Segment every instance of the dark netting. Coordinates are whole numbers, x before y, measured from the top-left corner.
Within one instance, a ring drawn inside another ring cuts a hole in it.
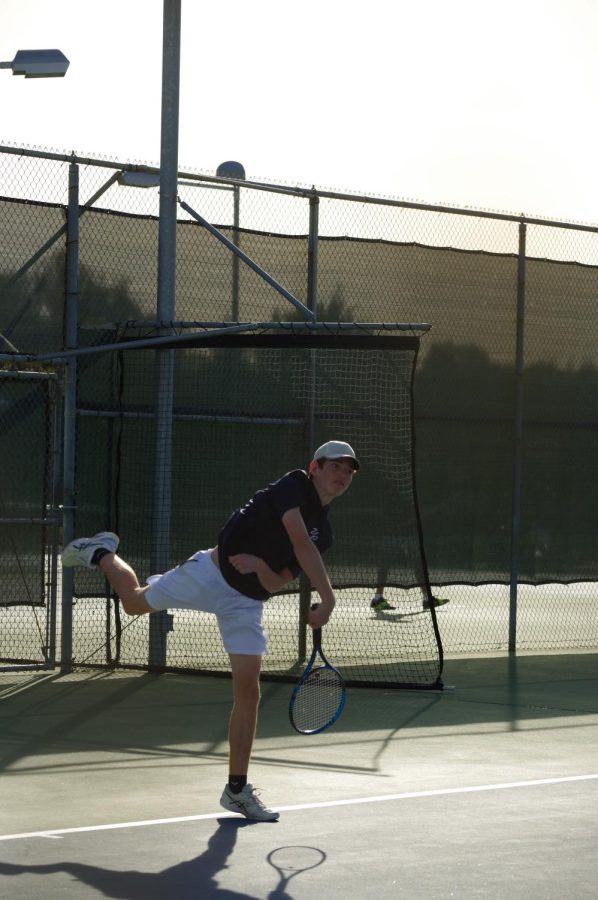
[[[55,516],[57,499],[57,444],[56,373],[14,368],[0,370],[0,432],[2,447],[2,476],[0,480],[0,668],[8,664],[43,668],[53,660],[56,573],[52,565],[52,554],[56,552],[58,520]]]
[[[327,653],[350,682],[400,684],[431,688],[440,682],[441,650],[434,612],[427,607],[429,589],[414,487],[413,464],[412,379],[420,339],[409,336],[269,334],[213,338],[207,346],[174,350],[172,461],[172,511],[169,558],[173,566],[201,548],[213,547],[223,522],[258,489],[293,468],[305,468],[316,446],[334,437],[349,441],[357,450],[362,466],[349,493],[330,509],[336,540],[325,561],[338,593],[338,608],[325,636]],[[156,469],[154,350],[132,350],[81,357],[77,449],[77,534],[113,530],[122,535],[122,552],[144,578],[151,574],[154,483],[165,479]],[[227,672],[228,660],[211,616],[173,610],[174,630],[167,635],[166,668]],[[305,627],[299,625],[299,583],[294,583],[286,593],[267,602],[265,619],[271,647],[263,671],[280,677],[294,675],[305,657]],[[106,622],[106,609],[113,618],[116,609],[96,596],[104,587],[96,572],[76,571],[75,661],[86,659],[107,628],[119,633],[118,622]],[[147,618],[129,626],[108,650],[123,665],[146,665],[151,657]],[[397,600],[397,610],[383,615],[370,610],[371,591],[382,571]]]
[[[0,318],[0,352],[40,353],[49,347],[61,347],[65,284],[65,208],[29,202],[0,200]]]
[[[434,585],[500,584],[503,621],[509,608],[509,584],[586,581],[598,580],[594,540],[598,527],[598,499],[592,471],[598,435],[595,417],[598,377],[595,349],[598,284],[596,229],[528,221],[522,285],[518,285],[518,238],[521,222],[434,209],[411,209],[321,195],[317,248],[317,314],[319,322],[429,322],[434,326],[421,347],[415,384],[419,502],[431,580]],[[78,345],[101,344],[119,334],[155,333],[158,217],[80,207],[78,250]],[[0,331],[2,349],[33,353],[62,348],[65,289],[65,205],[3,199],[0,208],[3,249],[0,255]],[[238,284],[230,252],[196,222],[180,220],[177,230],[176,329],[193,322],[286,321],[295,314],[288,303],[246,265],[237,266]],[[227,236],[303,303],[308,301],[310,246],[307,232],[310,196],[291,197],[283,215],[275,194],[252,191],[244,187],[244,205],[259,193],[271,214],[272,230],[232,229],[222,207],[197,201],[199,210]],[[518,287],[523,287],[523,370],[517,375]],[[520,462],[521,500],[516,532],[513,507],[514,461]],[[522,437],[516,440],[516,388],[522,389]],[[119,434],[124,446],[129,437],[115,419],[107,429],[106,441]],[[109,382],[118,397],[119,367],[113,364]],[[465,601],[459,628],[469,621],[470,603]],[[105,485],[116,505],[119,497],[105,473]],[[487,610],[489,594],[481,592],[477,608]],[[588,629],[576,642],[595,642]],[[407,236],[406,240],[383,240],[386,234]],[[81,370],[99,365],[79,359]],[[137,428],[149,428],[140,412]],[[588,619],[581,606],[580,621]]]

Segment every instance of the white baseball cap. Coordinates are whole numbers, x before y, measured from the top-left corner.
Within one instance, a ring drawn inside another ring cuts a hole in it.
[[[355,464],[355,468],[359,469],[360,465],[353,449],[348,443],[334,440],[321,445],[315,452],[313,458],[314,460],[327,459],[335,459],[348,458],[353,460]]]

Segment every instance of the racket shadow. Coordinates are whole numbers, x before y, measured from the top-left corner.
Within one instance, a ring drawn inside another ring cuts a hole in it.
[[[289,845],[276,848],[267,855],[267,862],[274,868],[278,875],[279,881],[275,888],[268,894],[266,900],[292,900],[292,896],[288,893],[287,888],[291,879],[318,867],[326,861],[327,855],[321,849],[310,846],[300,845]]]

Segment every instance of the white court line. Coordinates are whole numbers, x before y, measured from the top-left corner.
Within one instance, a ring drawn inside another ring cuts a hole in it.
[[[542,779],[477,786],[417,791],[343,800],[338,800],[288,806],[275,808],[280,812],[324,808],[429,797],[490,791],[585,781],[598,779],[598,773],[583,775]],[[215,813],[119,823],[58,829],[7,835],[0,835],[0,841],[39,837],[48,838],[56,838],[66,834],[82,833],[159,825],[233,817],[238,818],[238,814],[223,811]]]

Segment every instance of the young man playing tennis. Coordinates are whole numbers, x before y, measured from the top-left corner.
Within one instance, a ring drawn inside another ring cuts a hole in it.
[[[199,551],[179,566],[162,575],[150,576],[142,588],[133,569],[116,554],[120,538],[111,532],[102,532],[91,538],[76,539],[65,547],[62,556],[63,566],[98,566],[120,599],[127,615],[138,615],[173,608],[195,609],[216,614],[222,639],[230,660],[233,688],[233,704],[229,727],[229,780],[219,801],[225,809],[243,814],[250,819],[275,821],[280,815],[266,807],[246,779],[255,734],[260,694],[260,662],[268,647],[262,624],[263,602],[304,572],[321,599],[318,608],[309,612],[308,624],[315,629],[327,624],[335,604],[334,594],[321,554],[332,545],[332,530],[327,517],[329,504],[348,489],[359,464],[351,445],[341,441],[329,441],[316,450],[307,471],[294,470],[255,494],[247,504],[235,511],[221,530],[216,548]]]

